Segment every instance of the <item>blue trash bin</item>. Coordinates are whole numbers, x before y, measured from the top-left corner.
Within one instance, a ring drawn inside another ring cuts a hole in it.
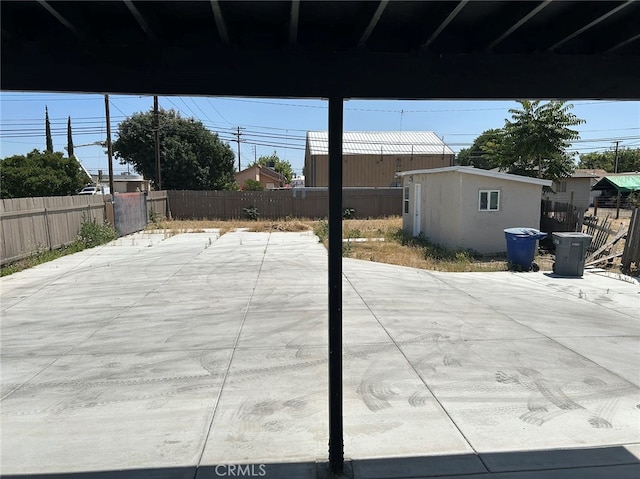
[[[544,238],[548,235],[532,228],[518,227],[504,230],[507,246],[507,261],[510,270],[523,270],[528,271],[532,269],[532,265],[536,249],[536,242]]]

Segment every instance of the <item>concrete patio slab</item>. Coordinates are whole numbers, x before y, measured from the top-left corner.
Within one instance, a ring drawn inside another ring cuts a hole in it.
[[[171,236],[160,233],[140,233],[1,279],[0,378],[0,472],[5,476],[69,477],[73,479],[196,477],[229,477],[229,464],[239,477],[327,478],[327,253],[312,233],[219,233],[208,231]],[[344,416],[346,478],[467,477],[511,479],[637,477],[640,471],[640,284],[633,280],[588,272],[581,278],[560,278],[544,273],[440,273],[347,259],[343,260]]]

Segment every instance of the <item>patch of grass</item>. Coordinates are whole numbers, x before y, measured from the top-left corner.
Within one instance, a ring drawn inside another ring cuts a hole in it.
[[[106,223],[100,224],[95,221],[85,221],[81,226],[80,232],[77,239],[70,244],[54,250],[42,249],[38,250],[31,256],[4,266],[0,270],[0,276],[6,276],[59,258],[71,254],[109,242],[117,238],[117,234],[113,226]]]
[[[4,266],[0,270],[0,277],[7,276],[56,259],[71,254],[76,253],[85,249],[81,242],[75,241],[68,246],[64,246],[58,249],[52,250],[47,249],[38,251],[31,256]]]
[[[321,220],[317,222],[317,223],[314,229],[314,234],[319,238],[319,242],[321,242],[327,246],[329,226],[328,228],[328,222],[325,220]]]

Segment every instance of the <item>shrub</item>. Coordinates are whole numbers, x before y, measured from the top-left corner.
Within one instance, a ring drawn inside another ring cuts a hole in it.
[[[328,237],[328,222],[325,220],[319,220],[314,230],[314,232],[319,239],[319,242],[324,242]]]
[[[250,206],[248,207],[243,209],[246,218],[252,221],[257,221],[260,214],[259,215],[258,209],[254,206]]]
[[[259,181],[251,179],[247,179],[245,183],[243,189],[246,191],[263,191],[264,187]]]
[[[343,211],[343,219],[351,219],[355,218],[355,209],[353,208],[345,208]]]
[[[105,222],[101,224],[96,222],[96,219],[88,222],[84,221],[81,226],[79,234],[79,241],[83,246],[85,248],[90,248],[107,243],[117,238],[117,233],[113,226]]]

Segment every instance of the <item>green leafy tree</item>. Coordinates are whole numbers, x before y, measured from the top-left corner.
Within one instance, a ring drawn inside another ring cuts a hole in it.
[[[573,106],[561,101],[550,101],[541,105],[540,101],[520,100],[521,109],[511,109],[512,120],[506,120],[503,131],[495,145],[487,145],[485,150],[501,169],[520,175],[557,180],[570,176],[574,168],[573,155],[567,152],[572,142],[579,139],[579,133],[571,128],[585,122],[569,111]]]
[[[265,156],[261,156],[255,161],[247,165],[250,167],[257,165],[268,166],[274,165],[271,167],[277,172],[281,174],[285,177],[287,183],[289,183],[293,176],[293,170],[291,165],[288,161],[280,159],[275,150],[272,155]]]
[[[253,179],[247,179],[242,187],[242,190],[249,191],[262,191],[264,190],[264,186],[258,181]]]
[[[48,112],[48,107],[45,106],[45,124],[46,146],[46,152],[51,153],[53,153],[53,143],[51,131],[51,127]]]
[[[75,158],[65,158],[62,152],[41,152],[36,149],[26,155],[16,155],[0,160],[0,195],[2,199],[9,198],[51,196],[62,196],[76,193],[83,186],[86,177],[79,164]]]
[[[220,190],[233,188],[235,184],[234,153],[228,144],[223,142],[200,122],[192,118],[184,119],[177,111],[161,109],[159,113],[159,132],[162,185],[166,189],[209,190]],[[122,164],[130,164],[147,178],[156,180],[154,126],[154,112],[150,111],[133,114],[119,124],[117,140],[113,144],[113,152]]]
[[[462,166],[472,166],[483,169],[492,169],[500,166],[491,153],[502,140],[502,136],[504,133],[502,129],[490,129],[485,131],[474,140],[473,145],[469,148],[462,149],[458,154],[458,164]]]
[[[68,157],[74,157],[74,151],[72,135],[71,120],[70,116],[68,117],[67,132],[67,149]]]
[[[603,152],[593,152],[580,155],[580,159],[578,165],[579,168],[595,169],[603,169],[609,172],[615,172],[615,151],[605,151]],[[618,150],[618,167],[617,171],[620,173],[640,171],[640,148],[631,149],[629,148],[622,148]]]

